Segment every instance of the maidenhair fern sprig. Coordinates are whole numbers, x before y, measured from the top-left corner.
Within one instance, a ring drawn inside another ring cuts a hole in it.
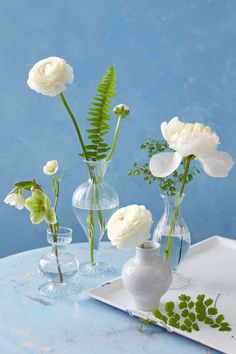
[[[227,331],[227,332],[232,330],[229,323],[225,319],[224,315],[219,313],[218,309],[216,307],[216,302],[211,298],[207,298],[205,294],[199,294],[194,302],[193,297],[183,294],[178,297],[179,301],[177,304],[172,301],[166,302],[164,306],[164,313],[158,308],[153,309],[153,313],[154,317],[165,324],[170,326],[190,333],[194,331],[200,331],[201,324],[209,325],[210,327],[222,332]],[[140,331],[144,330],[143,329],[143,324],[151,323],[154,324],[157,322],[144,319],[140,319]]]
[[[144,180],[150,185],[153,184],[157,184],[160,191],[170,196],[174,196],[177,194],[177,190],[183,179],[184,175],[184,161],[181,162],[179,169],[173,172],[170,176],[163,178],[154,176],[151,172],[149,166],[149,162],[150,158],[156,154],[162,152],[169,151],[173,151],[168,146],[167,142],[164,140],[147,139],[144,143],[140,145],[140,148],[146,152],[149,161],[142,164],[138,164],[137,162],[134,162],[132,167],[128,173],[129,176],[138,176],[142,175]],[[199,174],[199,170],[194,166],[189,170],[186,181],[186,184],[192,181],[195,176]]]

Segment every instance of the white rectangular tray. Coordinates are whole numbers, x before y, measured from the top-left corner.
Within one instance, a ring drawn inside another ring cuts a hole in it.
[[[228,354],[236,354],[236,241],[218,236],[214,236],[208,239],[191,246],[189,254],[179,268],[179,271],[185,276],[189,278],[191,282],[189,286],[180,290],[170,290],[162,297],[161,302],[160,309],[163,309],[163,304],[167,301],[176,301],[179,295],[183,293],[188,294],[194,297],[199,294],[203,293],[213,298],[220,294],[216,304],[220,312],[224,314],[227,321],[231,324],[232,332],[220,332],[201,323],[201,330],[198,332],[187,333],[169,326],[166,329],[196,341],[207,346]],[[120,276],[87,291],[87,295],[107,304],[126,312],[132,315],[143,318],[155,319],[150,312],[136,310],[133,306],[132,298],[124,288]],[[158,325],[163,326],[160,322]]]

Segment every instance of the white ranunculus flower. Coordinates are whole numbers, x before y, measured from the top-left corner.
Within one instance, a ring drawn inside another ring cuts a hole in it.
[[[192,155],[199,161],[204,171],[211,177],[226,177],[234,164],[234,161],[228,153],[216,150],[220,142],[219,137],[209,127],[199,123],[194,124],[190,123],[185,124],[175,117],[169,123],[163,122],[161,126],[162,135],[168,143],[170,148],[176,151],[174,152],[165,152],[154,155],[151,159],[149,166],[152,174],[157,177],[166,177],[173,173],[179,166],[183,158]]]
[[[129,206],[121,208],[113,214],[108,222],[107,227],[107,231],[108,237],[111,241],[113,245],[120,249],[129,250],[141,244],[149,238],[151,225],[152,225],[152,215],[150,211],[146,209],[143,205],[129,205]]]
[[[58,164],[57,160],[51,160],[50,162],[49,160],[43,168],[43,170],[44,174],[48,175],[52,175],[56,174],[56,173],[58,170]]]
[[[29,75],[27,83],[30,88],[41,94],[51,96],[56,96],[63,92],[66,88],[65,85],[72,83],[74,78],[73,71],[72,67],[66,63],[64,59],[57,57],[50,57],[39,61],[33,66],[29,72]]]
[[[14,193],[9,193],[4,200],[5,203],[11,205],[11,206],[15,206],[18,210],[22,210],[23,209],[25,205],[25,201],[24,197],[20,194]]]

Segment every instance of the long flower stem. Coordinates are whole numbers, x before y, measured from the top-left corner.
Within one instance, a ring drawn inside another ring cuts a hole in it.
[[[50,224],[50,228],[52,232],[54,244],[54,247],[56,259],[58,272],[59,282],[60,283],[62,284],[63,282],[63,277],[59,261],[58,249],[57,244],[57,233],[55,232],[52,224]]]
[[[118,119],[114,135],[111,149],[107,157],[106,156],[106,161],[110,161],[115,149],[117,141],[119,131],[120,127],[120,125],[122,118],[123,117],[119,116]]]
[[[83,151],[84,156],[87,161],[89,160],[88,155],[86,150],[85,145],[83,141],[82,135],[81,133],[75,117],[74,116],[67,102],[63,93],[60,93],[60,97],[71,119],[74,126],[79,140]]]
[[[170,232],[169,232],[167,244],[164,251],[164,260],[167,261],[168,261],[170,255],[170,251],[173,239],[175,228],[176,219],[177,219],[179,212],[180,205],[182,198],[182,197],[186,183],[186,182],[191,161],[194,157],[192,155],[185,158],[185,164],[184,171],[180,188],[178,195],[177,201],[175,206],[171,221],[171,223]]]
[[[50,227],[53,235],[54,247],[56,259],[58,272],[59,281],[62,285],[63,281],[63,277],[59,261],[58,247],[57,244],[57,237],[58,223],[55,230],[54,225],[50,224]],[[60,185],[58,180],[56,178],[56,193],[55,197],[54,210],[56,214],[56,211],[59,199],[60,189]]]

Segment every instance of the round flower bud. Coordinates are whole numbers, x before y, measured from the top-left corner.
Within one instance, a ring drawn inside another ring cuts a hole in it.
[[[119,117],[120,115],[123,118],[127,116],[128,115],[130,111],[129,107],[123,104],[119,104],[115,106],[113,110],[114,114]]]
[[[58,170],[58,164],[57,160],[50,160],[52,161],[48,161],[47,163],[43,168],[43,170],[44,174],[48,175],[52,175],[56,174],[56,173]]]

